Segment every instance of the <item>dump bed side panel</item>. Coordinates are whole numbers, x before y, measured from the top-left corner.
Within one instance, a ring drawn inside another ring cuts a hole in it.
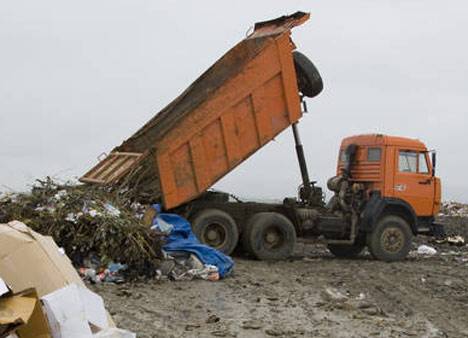
[[[301,117],[301,112],[292,52],[293,47],[288,32],[275,38],[253,59],[246,65],[242,71],[223,85],[211,98],[200,105],[169,131],[157,146],[156,161],[160,178],[165,208],[173,208],[198,196],[256,151]]]
[[[162,201],[168,210],[194,199],[281,132],[301,117],[300,102],[292,51],[295,47],[290,38],[291,29],[309,19],[308,13],[299,12],[292,15],[256,24],[253,32],[223,56],[180,95],[120,146],[114,149],[110,156],[99,163],[81,179],[82,182],[98,184],[115,184],[128,181],[129,189],[137,191],[151,202]],[[129,159],[127,154],[133,154]]]

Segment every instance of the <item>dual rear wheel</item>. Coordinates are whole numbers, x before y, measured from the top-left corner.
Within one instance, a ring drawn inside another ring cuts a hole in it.
[[[292,255],[296,241],[296,231],[291,221],[281,214],[274,212],[262,212],[254,215],[247,221],[242,233],[241,243],[244,250],[258,259],[263,260],[280,260],[285,259]],[[228,255],[232,253],[238,244],[239,238],[239,229],[234,219],[227,213],[218,209],[206,209],[197,214],[192,221],[192,227],[193,231],[200,241],[217,249]]]

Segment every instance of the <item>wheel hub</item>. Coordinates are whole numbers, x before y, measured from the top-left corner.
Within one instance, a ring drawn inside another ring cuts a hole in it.
[[[381,239],[383,244],[382,247],[388,252],[396,253],[397,252],[401,250],[404,245],[404,235],[402,231],[400,229],[396,228],[388,228],[383,231]]]
[[[224,245],[227,237],[227,233],[226,229],[220,224],[214,223],[208,225],[205,230],[202,237],[203,237],[203,242],[208,245],[216,248],[221,247]]]
[[[282,242],[282,238],[281,234],[277,228],[273,227],[269,229],[265,232],[264,238],[265,246],[270,249],[273,249],[278,247],[281,246]]]

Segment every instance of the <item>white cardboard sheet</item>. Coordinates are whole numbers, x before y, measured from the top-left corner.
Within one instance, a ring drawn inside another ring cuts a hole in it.
[[[0,280],[0,298],[3,295],[8,293],[9,291],[9,289],[5,282],[4,282],[1,277]]]

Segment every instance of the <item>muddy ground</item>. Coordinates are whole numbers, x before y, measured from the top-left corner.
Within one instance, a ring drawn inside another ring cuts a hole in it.
[[[437,255],[426,257],[413,252],[405,262],[387,263],[375,261],[366,253],[360,258],[351,260],[334,258],[320,245],[302,242],[298,244],[295,257],[288,261],[268,263],[237,257],[234,275],[220,282],[205,281],[128,283],[121,285],[106,284],[92,287],[103,296],[118,326],[136,332],[139,337],[468,337],[468,246],[460,247],[429,243],[429,238],[420,237],[414,244],[415,250],[422,242],[438,249]],[[468,219],[450,219],[449,231],[461,233],[468,239]]]

